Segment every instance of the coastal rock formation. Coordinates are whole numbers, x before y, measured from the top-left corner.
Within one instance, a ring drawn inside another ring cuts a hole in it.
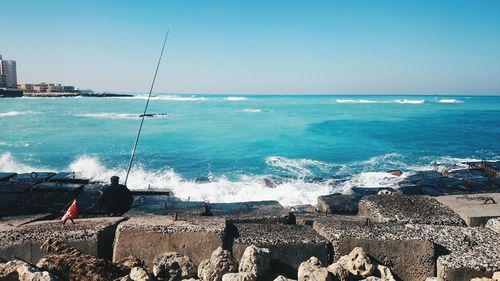
[[[222,281],[255,281],[256,279],[255,275],[251,273],[247,272],[240,272],[238,273],[228,273],[224,275],[223,274]]]
[[[11,281],[18,281],[16,280],[25,281],[55,281],[59,280],[52,274],[46,271],[41,271],[37,268],[22,261],[17,260],[4,263],[0,263],[0,280]]]
[[[224,274],[229,273],[233,273],[237,271],[238,266],[232,258],[230,252],[219,247],[212,253],[210,259],[203,260],[198,267],[198,277],[203,281],[221,281]]]
[[[266,248],[259,248],[253,245],[246,248],[240,261],[239,268],[239,272],[247,272],[255,275],[256,280],[260,280],[264,278],[268,274],[270,270],[270,250]]]
[[[300,264],[298,272],[298,281],[333,281],[332,275],[327,269],[323,267],[320,261],[316,257],[312,257],[308,260]]]
[[[195,266],[192,260],[188,257],[180,254],[176,252],[169,252],[156,256],[153,262],[153,272],[155,276],[161,280],[172,281],[178,281],[184,279],[188,279],[196,276],[197,271]]]

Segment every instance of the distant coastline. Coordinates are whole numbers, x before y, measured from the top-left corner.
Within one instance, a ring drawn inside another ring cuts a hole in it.
[[[104,92],[105,93],[83,92],[25,92],[21,90],[15,89],[0,89],[0,98],[4,98],[27,97],[84,97],[132,97],[135,95],[127,94],[116,94]]]

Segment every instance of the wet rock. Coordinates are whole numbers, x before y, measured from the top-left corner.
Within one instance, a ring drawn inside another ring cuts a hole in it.
[[[299,267],[298,274],[298,281],[333,281],[332,275],[327,269],[323,267],[320,261],[316,257],[312,257],[307,261],[303,262]]]
[[[223,274],[222,281],[254,281],[256,280],[256,276],[254,274],[247,272],[240,272],[238,273],[228,273],[224,275]]]
[[[58,281],[57,277],[50,273],[46,271],[41,271],[37,268],[26,263],[25,262],[16,260],[17,261],[10,261],[6,263],[0,265],[0,280],[11,281],[9,280],[32,281]]]
[[[203,260],[198,267],[198,277],[203,281],[221,281],[224,274],[228,273],[232,273],[237,271],[238,267],[237,263],[232,259],[230,252],[219,247],[212,253],[210,259]]]
[[[267,275],[270,270],[270,253],[269,249],[265,248],[259,248],[253,245],[251,245],[245,249],[240,261],[239,268],[239,272],[248,272],[255,275],[257,280],[261,280],[265,276]]]
[[[192,260],[188,257],[180,254],[176,252],[168,252],[155,257],[153,264],[153,274],[158,278],[162,280],[175,281],[191,278],[196,276],[197,271],[195,266]]]

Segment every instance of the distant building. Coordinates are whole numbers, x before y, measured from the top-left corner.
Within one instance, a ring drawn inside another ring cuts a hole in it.
[[[32,84],[28,84],[24,83],[26,84],[19,84],[17,88],[24,91],[25,92],[34,92],[34,85]]]
[[[63,86],[63,92],[68,93],[76,92],[75,91],[75,87],[73,86]]]
[[[0,76],[2,76],[0,79],[1,86],[0,87],[12,88],[16,88],[17,86],[17,78],[16,61],[12,60],[3,60],[0,54]]]
[[[46,83],[41,83],[33,85],[33,91],[36,92],[47,92],[47,91],[49,87],[50,86]]]

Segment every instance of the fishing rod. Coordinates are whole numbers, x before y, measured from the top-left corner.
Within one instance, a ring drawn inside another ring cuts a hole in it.
[[[164,51],[167,39],[169,34],[169,30],[167,30],[164,40],[162,48],[158,61],[152,82],[150,88],[147,100],[142,117],[138,132],[135,141],[127,171],[126,177],[124,183],[125,187],[127,184],[127,182],[132,165],[138,143],[142,129],[144,121],[150,100],[150,99],[154,86],[157,75]]]

